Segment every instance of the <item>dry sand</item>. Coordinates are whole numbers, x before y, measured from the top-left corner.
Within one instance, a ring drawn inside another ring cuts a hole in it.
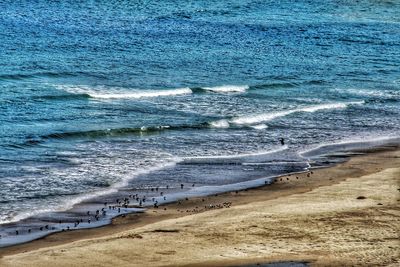
[[[351,265],[368,266],[400,266],[399,253],[400,211],[399,206],[400,150],[395,151],[377,152],[353,158],[347,162],[334,167],[317,170],[309,177],[305,174],[287,176],[273,185],[256,189],[185,201],[181,204],[173,204],[157,209],[151,209],[142,215],[134,215],[116,219],[111,226],[90,230],[56,234],[34,242],[0,250],[0,266],[189,266],[231,266],[282,261],[305,261],[317,266],[347,266]],[[203,208],[210,205],[225,206],[222,208]],[[361,195],[366,199],[358,199]]]

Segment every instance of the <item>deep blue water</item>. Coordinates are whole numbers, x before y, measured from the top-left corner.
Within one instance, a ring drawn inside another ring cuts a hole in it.
[[[400,136],[400,3],[396,1],[258,1],[231,1],[65,1],[0,1],[0,223],[15,221],[37,214],[36,220],[62,217],[61,213],[41,213],[65,210],[80,202],[101,203],[105,200],[123,196],[124,191],[146,190],[151,198],[150,188],[158,186],[175,190],[183,183],[186,189],[194,183],[196,189],[184,190],[187,194],[212,190],[208,186],[223,186],[305,169],[311,162],[299,152],[330,144],[382,139]],[[3,237],[13,236],[15,228],[5,225],[0,231]],[[344,148],[340,146],[329,146],[325,151],[336,152]],[[285,138],[285,146],[280,145],[279,138]],[[86,200],[94,195],[97,200]]]

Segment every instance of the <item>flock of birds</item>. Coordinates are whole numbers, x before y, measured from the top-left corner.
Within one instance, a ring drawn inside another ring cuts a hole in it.
[[[106,217],[108,212],[113,212],[120,215],[122,208],[128,209],[129,208],[143,208],[146,204],[145,203],[150,201],[146,195],[141,196],[138,194],[131,194],[121,199],[117,199],[112,203],[104,202],[104,207],[95,211],[87,211],[84,218],[77,219],[74,223],[63,228],[61,228],[61,231],[69,231],[72,227],[75,228],[84,223],[90,224],[94,221],[99,221],[102,217]],[[233,204],[230,202],[225,202],[218,204],[212,204],[206,205],[202,208],[196,207],[192,209],[186,209],[186,212],[198,213],[207,210],[214,209],[229,208]],[[41,231],[57,230],[57,227],[47,224],[36,229],[29,228],[25,231],[30,235],[34,230]],[[153,195],[159,193],[160,197],[165,201],[167,198],[164,192],[159,190],[162,189],[158,186],[149,188]],[[158,209],[160,204],[154,195],[151,199],[153,208]],[[22,234],[21,230],[15,230],[15,236]],[[281,145],[285,145],[284,138],[279,139]],[[284,177],[280,177],[278,182],[285,182]],[[180,184],[180,189],[183,190],[185,186],[184,184]],[[307,173],[307,177],[314,173],[312,171]],[[63,224],[62,220],[58,220],[59,225]],[[179,212],[185,212],[185,210],[176,209]],[[265,181],[265,185],[270,184],[270,181]],[[290,177],[286,177],[286,181],[290,181]],[[167,185],[165,188],[167,190],[171,188]],[[176,203],[181,206],[181,200]],[[132,202],[137,202],[133,205],[131,205]],[[297,175],[295,179],[300,179]],[[206,201],[203,197],[202,202]],[[194,187],[195,183],[190,186]],[[239,191],[235,191],[237,195]],[[185,200],[189,200],[187,197]],[[0,234],[0,240],[2,237]]]
[[[83,223],[90,224],[94,221],[99,221],[102,217],[106,217],[109,211],[120,214],[123,208],[143,208],[146,202],[152,202],[153,209],[158,209],[160,205],[156,197],[151,197],[151,199],[145,195],[140,196],[139,194],[131,194],[121,199],[117,199],[112,203],[104,202],[104,207],[95,211],[87,211],[84,218],[77,219],[74,223],[61,229],[61,231],[68,231],[74,228],[76,228]],[[230,208],[233,202],[224,202],[222,203],[205,205],[203,209],[198,206],[190,209],[177,209],[177,212],[197,213],[213,209]],[[30,235],[34,230],[39,231],[47,231],[51,230],[54,231],[58,228],[47,224],[34,229],[29,228],[25,231]],[[164,191],[161,191],[161,187],[153,187],[148,190],[153,193],[158,193],[165,201],[167,198]],[[286,182],[291,180],[287,174],[286,181],[284,176],[276,179],[276,182]],[[22,234],[21,230],[15,230],[15,236]],[[306,174],[308,178],[314,172],[310,171]],[[184,189],[184,184],[180,184],[180,189]],[[181,205],[182,201],[177,201],[177,205]],[[62,220],[58,220],[58,224],[63,224]],[[165,189],[170,189],[170,187],[166,185]],[[266,185],[270,183],[269,181],[265,181]],[[296,179],[299,179],[299,176],[295,176]],[[205,198],[202,198],[202,202],[204,202]],[[238,194],[239,190],[234,192]],[[192,187],[196,186],[192,183]],[[185,200],[189,200],[187,197]],[[0,234],[0,240],[2,237]],[[123,215],[125,216],[126,211]]]

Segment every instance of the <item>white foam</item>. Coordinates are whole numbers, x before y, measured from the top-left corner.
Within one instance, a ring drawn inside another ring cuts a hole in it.
[[[0,219],[0,225],[15,222],[34,216],[50,212],[64,211],[73,208],[73,206],[84,201],[100,196],[110,194],[117,192],[119,188],[127,186],[129,181],[140,175],[149,173],[165,168],[174,166],[180,159],[174,158],[164,163],[160,163],[154,166],[145,168],[138,170],[116,183],[115,183],[107,189],[83,193],[66,199],[59,205],[46,209],[42,209],[32,210],[21,213],[14,216],[10,219]]]
[[[207,87],[203,87],[202,89],[219,93],[231,93],[229,92],[243,93],[250,88],[249,87],[248,85],[222,85],[224,86]]]
[[[132,93],[128,93],[108,94],[89,94],[91,97],[103,99],[127,99],[132,98],[130,99],[146,98],[155,97],[180,95],[191,94],[192,92],[190,88],[182,88],[180,89],[167,90],[147,91],[148,92],[140,91],[136,91]]]
[[[347,138],[343,140],[321,144],[318,145],[298,152],[298,154],[302,157],[307,154],[311,152],[316,151],[322,148],[343,145],[351,145],[364,147],[365,145],[370,146],[374,146],[383,145],[388,143],[393,142],[397,143],[400,142],[400,136],[396,135],[392,135],[394,136],[362,136],[351,138],[352,139]]]
[[[215,128],[229,128],[230,125],[228,121],[224,119],[223,120],[215,121],[210,123],[211,126]]]
[[[239,124],[257,124],[263,122],[267,122],[277,118],[286,116],[294,113],[301,112],[315,112],[320,110],[331,109],[343,109],[351,105],[359,105],[364,103],[364,101],[357,102],[334,103],[314,105],[290,110],[267,113],[255,115],[245,116],[235,118],[229,121],[230,123]]]
[[[127,91],[126,89],[118,88],[93,87],[85,86],[78,86],[60,85],[55,86],[60,89],[68,92],[74,94],[86,94],[93,98],[104,99],[135,99],[144,98],[159,97],[172,96],[179,95],[192,94],[192,90],[189,88],[183,88],[160,90],[131,90]]]
[[[64,206],[61,210],[66,210],[72,208],[76,204],[83,202],[85,200],[91,199],[98,196],[109,194],[113,193],[118,191],[118,189],[128,185],[128,182],[138,176],[156,171],[164,168],[171,167],[177,165],[175,164],[181,160],[177,159],[171,159],[171,161],[160,163],[154,166],[141,169],[136,171],[118,182],[113,184],[112,186],[107,189],[83,194],[79,196],[75,197],[67,203],[67,208]]]
[[[380,98],[389,97],[400,97],[400,96],[399,92],[393,91],[383,90],[375,89],[377,90],[369,89],[351,88],[349,89],[344,89],[349,93],[350,93],[354,95],[370,97],[376,97]],[[336,89],[338,90],[335,90],[340,92],[342,90]]]
[[[275,149],[264,151],[258,151],[250,153],[237,154],[233,155],[225,155],[207,156],[187,157],[183,158],[184,160],[207,159],[230,159],[241,158],[257,156],[267,155],[283,151],[288,149],[288,145],[284,145]]]
[[[257,123],[270,121],[276,118],[285,116],[295,112],[292,110],[288,110],[290,111],[284,111],[267,113],[256,115],[244,116],[235,118],[230,121],[231,123],[238,124],[253,124]]]
[[[55,209],[43,209],[39,210],[33,210],[27,211],[23,213],[12,216],[12,218],[6,218],[8,219],[2,218],[0,218],[0,225],[10,223],[19,221],[27,218],[33,216],[43,213],[55,211]]]
[[[267,128],[269,127],[265,124],[260,124],[252,126],[252,128],[259,130],[262,130]]]

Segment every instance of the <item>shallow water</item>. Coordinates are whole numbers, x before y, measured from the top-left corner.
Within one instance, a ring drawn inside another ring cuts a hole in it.
[[[46,234],[39,228],[50,223],[59,230],[68,227],[63,224],[77,219],[76,211],[59,213],[67,209],[84,207],[92,211],[130,194],[147,195],[150,199],[157,194],[150,188],[163,187],[169,201],[185,196],[255,185],[282,173],[302,171],[311,166],[325,166],[341,159],[320,156],[385,143],[388,138],[398,137],[400,130],[400,35],[399,4],[395,1],[365,1],[339,3],[335,1],[280,1],[279,5],[269,1],[198,1],[194,3],[111,1],[99,1],[87,3],[42,1],[38,3],[7,1],[0,2],[0,221],[0,246],[18,239],[29,229],[35,229],[35,235]],[[107,223],[114,213],[110,211],[98,224]],[[285,146],[280,145],[279,138],[284,138]],[[20,229],[21,235],[16,237],[15,229]],[[157,190],[159,201],[164,201]]]

